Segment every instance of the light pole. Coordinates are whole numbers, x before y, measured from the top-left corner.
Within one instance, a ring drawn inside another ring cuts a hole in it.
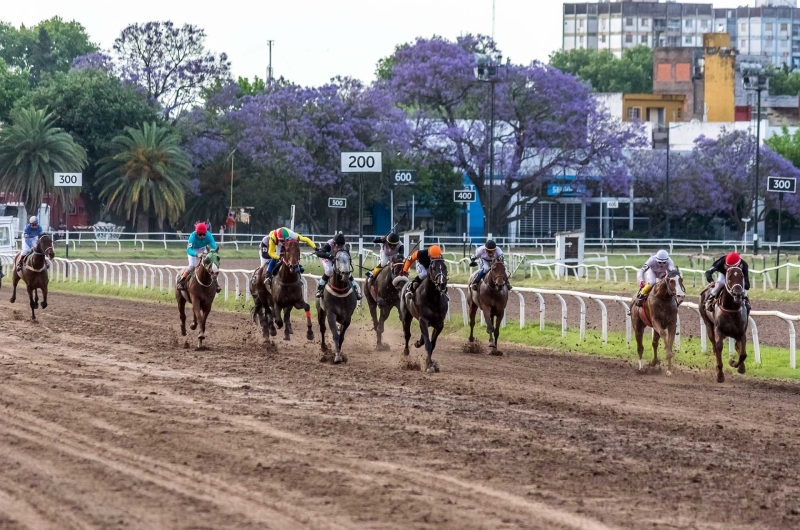
[[[745,223],[745,227],[743,237],[743,253],[746,253],[747,233],[747,225],[751,220],[750,216],[746,218],[742,218],[741,220]]]
[[[754,181],[754,193],[753,220],[754,224],[753,251],[756,256],[758,253],[758,230],[759,214],[758,207],[760,160],[760,134],[761,112],[761,94],[763,90],[768,90],[769,72],[766,66],[760,63],[752,63],[749,62],[740,64],[740,69],[745,90],[751,90],[757,92],[757,117],[755,174]]]
[[[679,126],[681,124],[677,124],[673,126],[665,126],[667,135],[666,156],[666,199],[665,203],[667,231],[667,238],[671,239],[671,228],[670,205],[670,130]]]
[[[495,122],[495,85],[499,80],[498,75],[502,60],[502,56],[499,54],[494,57],[488,55],[475,53],[476,65],[474,69],[474,73],[477,80],[483,82],[488,82],[490,87],[490,107],[489,160],[489,184],[487,196],[488,204],[485,208],[486,213],[485,234],[492,234],[493,208],[494,166]]]

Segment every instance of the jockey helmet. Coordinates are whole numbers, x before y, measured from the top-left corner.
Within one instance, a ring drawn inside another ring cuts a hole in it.
[[[289,238],[289,230],[286,228],[280,228],[275,231],[276,238],[280,241],[282,241]]]
[[[497,246],[496,242],[492,240],[487,240],[484,246],[486,250],[490,252],[494,252],[496,250]]]
[[[730,252],[726,257],[725,261],[725,265],[729,267],[738,267],[741,263],[741,259],[738,253],[734,252]]]
[[[334,243],[337,245],[344,245],[346,242],[344,234],[340,233],[337,233],[334,237]]]
[[[669,255],[668,255],[667,251],[662,249],[658,251],[655,257],[656,257],[656,261],[661,264],[666,264],[669,259]]]
[[[386,239],[387,243],[391,246],[394,246],[400,243],[400,238],[398,234],[394,232],[390,232],[387,237]]]
[[[205,223],[201,222],[200,222],[196,224],[195,228],[195,232],[200,236],[205,236],[207,232],[207,227]]]
[[[442,255],[442,253],[441,248],[437,245],[432,245],[432,246],[428,248],[428,253],[430,258],[435,259],[441,259]]]
[[[36,225],[38,225],[39,221],[37,216],[31,216],[29,220],[29,224]]]

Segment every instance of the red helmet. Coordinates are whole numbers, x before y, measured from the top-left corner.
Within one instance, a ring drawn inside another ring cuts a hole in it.
[[[741,264],[741,259],[739,254],[735,252],[730,252],[726,257],[725,262],[726,266],[731,267],[737,267]]]
[[[200,222],[196,224],[195,228],[195,232],[200,236],[202,236],[206,235],[207,231],[207,226],[204,222]]]

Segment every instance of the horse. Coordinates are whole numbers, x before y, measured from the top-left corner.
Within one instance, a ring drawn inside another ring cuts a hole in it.
[[[508,300],[508,285],[505,265],[502,259],[494,258],[491,263],[490,268],[476,291],[469,289],[468,303],[469,307],[470,329],[469,343],[476,341],[473,334],[476,314],[479,308],[482,311],[487,327],[491,355],[503,355],[497,348],[497,340],[499,336],[501,323],[504,317],[506,307]],[[471,286],[478,271],[469,278]]]
[[[322,361],[326,359],[328,352],[328,347],[325,340],[326,319],[332,335],[335,350],[334,365],[347,360],[341,352],[346,330],[350,325],[352,316],[357,305],[357,296],[351,284],[350,279],[353,269],[351,258],[347,251],[342,250],[336,253],[333,258],[334,266],[333,273],[323,292],[322,297],[316,299],[316,305],[321,336],[321,349],[323,353]]]
[[[400,315],[403,326],[405,343],[404,355],[409,356],[409,340],[411,336],[411,324],[413,319],[418,319],[421,335],[420,339],[415,342],[415,347],[419,348],[424,344],[427,356],[425,370],[429,373],[439,372],[438,364],[432,360],[432,354],[438,337],[442,331],[449,306],[449,299],[447,293],[448,274],[446,265],[443,259],[431,259],[428,275],[418,286],[413,293],[410,289],[410,284],[405,277],[396,278],[395,282],[402,278],[407,281],[401,290]],[[429,335],[429,327],[433,327],[433,332]]]
[[[275,337],[277,333],[272,312],[272,299],[265,283],[267,264],[256,269],[250,279],[250,292],[254,302],[254,306],[251,311],[254,323],[261,325],[263,339],[268,339],[270,336]]]
[[[309,304],[305,302],[303,295],[303,287],[300,272],[300,248],[297,240],[289,240],[284,242],[280,265],[277,274],[272,280],[271,284],[267,283],[267,290],[270,296],[271,308],[277,328],[283,327],[285,320],[284,340],[288,341],[293,331],[290,319],[291,308],[301,309],[305,311],[307,322],[307,332],[306,337],[309,341],[314,339]],[[284,313],[281,319],[281,309]]]
[[[399,290],[394,286],[393,281],[400,273],[403,267],[403,258],[398,258],[388,266],[383,268],[376,276],[372,276],[366,281],[364,292],[373,322],[373,328],[377,335],[376,351],[386,351],[390,349],[389,345],[382,342],[385,321],[389,318],[392,308],[400,310],[400,301]],[[378,308],[380,308],[380,318],[378,318]]]
[[[53,240],[51,234],[43,233],[39,238],[31,253],[26,258],[21,272],[17,270],[18,264],[23,258],[21,252],[14,258],[12,278],[13,291],[9,303],[15,303],[16,299],[17,285],[21,279],[25,282],[29,298],[32,317],[32,321],[36,321],[35,310],[39,308],[39,300],[38,291],[41,290],[42,296],[41,308],[46,309],[48,305],[47,299],[49,278],[46,259],[54,260]]]
[[[722,369],[722,351],[724,338],[729,337],[734,339],[738,356],[738,361],[730,360],[730,365],[737,369],[738,373],[745,375],[746,341],[749,317],[744,300],[744,276],[740,267],[732,267],[727,270],[725,280],[725,288],[721,291],[711,313],[706,308],[706,301],[713,283],[706,287],[700,296],[701,316],[706,326],[708,336],[713,342],[713,346],[716,359],[717,382],[724,383],[724,375]]]
[[[192,305],[193,319],[190,329],[195,330],[199,324],[198,341],[198,350],[204,349],[205,329],[207,318],[216,295],[216,284],[219,271],[220,258],[216,251],[212,251],[206,254],[198,256],[198,264],[195,268],[193,274],[187,281],[185,290],[176,289],[176,296],[181,324],[181,336],[187,336],[185,308],[187,301]]]
[[[663,336],[665,344],[667,365],[667,375],[672,375],[673,346],[676,333],[678,314],[678,309],[685,297],[685,291],[680,271],[674,270],[668,272],[664,278],[657,281],[642,307],[635,307],[631,312],[631,320],[637,343],[637,351],[639,359],[639,371],[643,371],[644,367],[642,359],[643,351],[643,333],[647,327],[651,327],[653,331],[652,345],[654,357],[650,364],[653,368],[662,362],[658,359],[658,347],[659,341]]]

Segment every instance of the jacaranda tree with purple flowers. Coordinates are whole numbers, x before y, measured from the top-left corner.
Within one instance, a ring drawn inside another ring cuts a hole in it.
[[[535,62],[527,66],[511,65],[500,68],[495,83],[495,132],[488,131],[490,104],[488,83],[476,82],[473,70],[476,65],[475,53],[496,52],[494,43],[486,37],[465,36],[453,42],[440,38],[418,39],[415,43],[400,47],[390,61],[391,67],[390,83],[400,105],[410,113],[414,123],[414,147],[451,164],[464,173],[477,190],[484,205],[489,203],[489,142],[493,135],[495,144],[493,204],[493,226],[504,230],[507,224],[524,216],[524,205],[535,202],[545,184],[566,175],[609,191],[623,191],[628,183],[624,154],[625,149],[645,146],[641,126],[619,123],[591,96],[590,89],[576,78],[557,69]]]
[[[214,55],[205,49],[206,32],[199,27],[189,24],[178,27],[168,21],[131,25],[124,29],[113,45],[117,67],[122,78],[143,87],[151,101],[159,103],[165,119],[173,120],[183,111],[200,102],[204,91],[212,87],[220,80],[227,80],[230,76],[230,65],[226,54]]]

